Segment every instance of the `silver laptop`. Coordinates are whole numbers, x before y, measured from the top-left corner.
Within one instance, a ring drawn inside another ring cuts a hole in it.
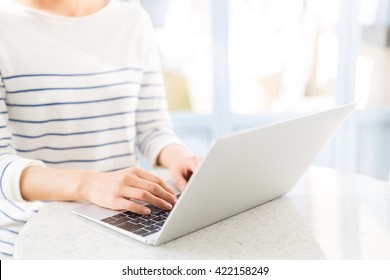
[[[266,126],[251,129],[232,134],[220,139],[214,144],[198,169],[192,176],[186,188],[179,198],[173,209],[169,212],[161,210],[151,206],[152,211],[151,215],[140,215],[127,211],[122,212],[105,209],[92,204],[87,204],[74,209],[75,213],[148,244],[158,245],[172,240],[277,198],[291,190],[328,141],[338,129],[356,105],[349,104],[340,107]]]

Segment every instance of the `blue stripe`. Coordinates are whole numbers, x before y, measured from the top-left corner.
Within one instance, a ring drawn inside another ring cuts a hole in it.
[[[141,149],[144,149],[145,145],[149,144],[152,140],[162,135],[172,135],[171,133],[166,131],[164,131],[157,133],[148,135],[147,137],[142,140],[142,142],[140,146]]]
[[[133,164],[134,165],[129,165],[119,168],[117,168],[109,170],[101,171],[106,173],[110,172],[114,172],[129,168],[135,165]]]
[[[72,118],[57,119],[41,120],[40,121],[34,120],[35,121],[29,120],[24,120],[14,119],[10,118],[9,121],[13,122],[28,123],[38,123],[36,124],[44,123],[53,122],[74,121],[91,119],[109,117],[123,115],[137,113],[161,112],[168,110],[164,109],[142,109],[144,110],[129,111],[116,113],[101,115],[84,117]]]
[[[83,146],[65,147],[50,147],[46,146],[33,149],[26,150],[20,149],[16,149],[17,152],[21,152],[25,153],[30,152],[35,152],[35,151],[47,149],[48,150],[65,150],[80,149],[84,149],[100,147],[119,144],[126,143],[128,143],[135,140],[135,138],[131,139],[124,140],[111,142],[102,144],[92,145]]]
[[[6,228],[0,228],[0,230],[6,231],[13,234],[17,234],[15,235],[19,234],[19,232]]]
[[[14,244],[10,242],[2,240],[0,240],[1,243],[9,245],[14,246]]]
[[[1,210],[0,209],[0,213],[1,213],[8,218],[16,222],[25,223],[27,222],[25,221],[16,219],[10,216],[6,213]]]
[[[135,111],[128,111],[126,112],[122,112],[109,114],[93,116],[83,117],[73,118],[55,119],[43,120],[39,121],[25,120],[14,119],[10,118],[9,120],[10,122],[29,123],[34,123],[38,124],[52,122],[74,121],[92,119],[110,117],[114,116],[125,115],[135,113]]]
[[[160,129],[162,128],[155,128],[151,130],[150,129],[146,129],[142,131],[137,131],[137,135],[139,136],[146,133],[153,133],[151,134],[158,132],[166,132],[170,134],[171,133],[165,130]]]
[[[2,129],[6,128],[6,126],[0,126],[0,129]]]
[[[123,82],[110,84],[94,86],[86,87],[74,87],[54,88],[43,88],[29,89],[14,91],[8,91],[5,93],[10,94],[14,94],[30,92],[45,91],[50,91],[69,90],[85,90],[103,88],[112,87],[130,84],[132,84],[144,86],[145,85],[141,85],[139,82],[129,81],[127,82]]]
[[[11,137],[3,137],[5,138],[0,138],[0,141],[5,140],[11,140]]]
[[[139,120],[136,124],[137,126],[140,125],[150,124],[153,123],[163,121],[162,119],[153,119],[155,120],[144,121],[140,122]]]
[[[2,252],[0,252],[0,254],[5,255],[11,257],[13,257],[13,255],[8,253]]]
[[[0,84],[0,88],[5,88],[5,85]]]
[[[162,72],[160,71],[147,71],[143,73],[146,75],[151,74],[159,74]]]
[[[72,102],[61,102],[53,103],[33,104],[18,104],[6,103],[7,106],[12,107],[42,107],[47,106],[66,105],[78,105],[83,104],[96,103],[114,101],[124,99],[132,98],[136,98],[139,96],[120,96],[122,97],[117,97],[105,99],[97,100],[84,101]]]
[[[4,148],[8,148],[8,145],[3,145],[5,146],[0,146],[0,149]]]
[[[8,114],[8,112],[6,111],[1,111],[0,114]]]
[[[160,84],[141,84],[141,87],[157,87],[164,86],[164,84],[162,83],[158,83]]]
[[[118,130],[126,129],[135,126],[132,124],[130,125],[129,125],[117,127],[107,129],[95,130],[89,131],[85,131],[70,133],[49,133],[38,135],[33,136],[27,135],[17,134],[13,134],[14,137],[16,137],[32,139],[40,138],[50,136],[60,136],[58,137],[73,136],[78,135],[91,134],[104,132]]]
[[[3,177],[5,172],[11,163],[13,163],[13,161],[11,161],[3,168],[2,173],[0,179],[0,189],[2,194],[4,198],[4,199],[8,200],[8,199],[5,195],[3,188]]]
[[[119,69],[106,71],[98,72],[87,73],[69,74],[42,74],[29,74],[17,75],[5,77],[3,77],[3,80],[7,80],[11,79],[27,77],[69,77],[88,76],[98,75],[126,71],[144,71],[140,68],[136,68],[126,67],[125,68],[121,68]]]
[[[40,159],[43,162],[49,164],[56,164],[73,163],[87,163],[103,161],[110,159],[122,157],[131,156],[135,154],[133,153],[128,153],[124,154],[116,155],[112,156],[98,159],[88,160],[75,160],[57,161],[48,161]]]
[[[157,112],[164,112],[168,110],[166,109],[139,109],[141,110],[136,110],[136,113],[142,113]]]
[[[140,96],[138,98],[141,100],[158,99],[163,99],[166,97],[164,96]]]

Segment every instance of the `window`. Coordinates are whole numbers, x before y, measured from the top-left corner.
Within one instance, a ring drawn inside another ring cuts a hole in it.
[[[230,31],[229,35],[231,102],[231,112],[238,114],[251,114],[263,112],[282,112],[326,107],[335,104],[335,85],[337,74],[337,52],[338,44],[337,37],[338,1],[292,0],[230,0],[229,19]]]
[[[390,0],[361,0],[359,12],[359,27],[360,31],[359,46],[357,51],[356,66],[356,83],[355,87],[356,97],[359,109],[386,107],[390,107],[390,96],[387,91],[390,87],[390,80],[387,78],[390,71]]]
[[[306,111],[329,107],[336,102],[336,90],[338,38],[337,30],[339,1],[301,0],[167,0],[161,1],[141,0],[155,21],[157,38],[160,46],[169,106],[177,132],[192,149],[204,154],[212,140],[224,133],[285,118],[284,113]]]
[[[214,120],[213,75],[212,32],[211,0],[141,0],[141,3],[150,14],[155,27],[156,36],[160,51],[168,105],[171,112],[176,131],[185,144],[198,154],[205,154],[211,142],[215,137]]]
[[[156,32],[161,54],[166,90],[170,111],[188,111],[198,114],[209,114],[212,110],[212,92],[211,73],[212,69],[211,64],[211,30],[209,0],[172,0],[167,2],[164,18],[160,20],[161,26],[157,26]]]

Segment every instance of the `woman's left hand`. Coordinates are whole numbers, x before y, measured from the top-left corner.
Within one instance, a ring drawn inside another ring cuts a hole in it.
[[[182,157],[176,161],[170,166],[169,170],[173,180],[176,184],[177,188],[181,191],[183,191],[192,175],[197,169],[199,167],[200,163],[201,162],[199,157],[194,155],[188,155]]]
[[[158,164],[168,168],[170,172],[172,178],[179,190],[183,191],[186,186],[188,181],[192,175],[197,169],[200,165],[201,161],[200,157],[196,156],[191,152],[183,147],[178,145],[167,145],[161,152],[158,159]]]

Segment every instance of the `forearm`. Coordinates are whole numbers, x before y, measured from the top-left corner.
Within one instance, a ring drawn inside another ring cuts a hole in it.
[[[91,190],[97,184],[91,184],[91,181],[103,181],[102,174],[97,172],[80,170],[68,170],[48,168],[39,166],[28,166],[22,173],[20,180],[20,188],[23,199],[28,200],[70,201],[83,200],[90,200]],[[175,168],[175,164],[181,161],[185,158],[195,157],[189,150],[182,146],[174,144],[165,147],[160,153],[158,157],[157,164],[168,168]]]
[[[77,170],[65,170],[49,168],[38,166],[28,166],[22,173],[20,180],[20,186],[22,197],[26,200],[43,200],[70,201],[86,199],[83,189],[83,182],[87,177],[92,175],[93,172]]]
[[[135,201],[143,201],[151,204],[164,210],[170,210],[174,204],[176,200],[174,193],[160,178],[149,172],[134,166],[129,168],[113,172],[101,172],[77,170],[65,170],[48,168],[37,166],[28,166],[22,173],[20,180],[20,186],[22,197],[26,200],[72,201],[82,200],[86,200],[102,207],[117,210],[129,210],[141,214],[149,214],[151,210]]]

